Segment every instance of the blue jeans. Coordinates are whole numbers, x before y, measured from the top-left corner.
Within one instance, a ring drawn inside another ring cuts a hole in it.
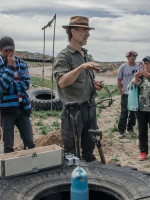
[[[21,106],[20,108],[11,110],[10,111],[8,110],[2,111],[1,115],[2,117],[2,123],[3,137],[4,149],[4,153],[14,152],[13,151],[15,150],[13,149],[14,143],[14,126],[16,125],[20,133],[20,136],[23,141],[24,147],[24,149],[29,148],[29,149],[34,148],[33,138],[33,134],[32,127],[29,116],[26,115],[23,108]]]

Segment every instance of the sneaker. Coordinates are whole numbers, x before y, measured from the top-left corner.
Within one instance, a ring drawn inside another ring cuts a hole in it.
[[[147,159],[147,153],[145,152],[141,152],[139,157],[139,161],[143,161]]]
[[[96,161],[96,157],[92,154],[88,155],[82,156],[82,160],[86,160],[84,161],[89,162]]]
[[[119,132],[118,138],[121,139],[125,137],[125,134],[123,132]]]
[[[128,133],[132,135],[136,135],[137,134],[133,131],[135,130],[128,130]]]

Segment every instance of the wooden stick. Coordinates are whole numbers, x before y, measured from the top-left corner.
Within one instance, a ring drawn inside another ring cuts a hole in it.
[[[54,24],[54,28],[53,41],[53,59],[52,68],[52,72],[51,76],[52,84],[51,97],[51,112],[53,108],[52,109],[53,105],[53,78],[54,64],[54,54],[55,40],[55,35],[56,21],[56,15],[55,13],[54,20],[55,18]]]

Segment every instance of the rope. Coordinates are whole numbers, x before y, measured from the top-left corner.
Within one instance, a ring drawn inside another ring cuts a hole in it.
[[[109,91],[107,87],[103,87],[103,88],[108,94],[109,98],[106,98],[96,103],[95,106],[99,108],[105,108],[110,107],[113,102],[112,95],[110,91]],[[107,101],[108,101],[108,105],[106,106],[98,106],[104,102]]]
[[[106,98],[96,103],[96,102],[94,103],[90,102],[94,105],[93,106],[100,108],[105,108],[110,107],[113,102],[112,95],[110,91],[104,86],[103,88],[108,94],[108,98]],[[92,76],[88,70],[89,77],[90,75],[91,82],[93,86],[93,90],[92,90],[90,95],[90,99],[92,99],[97,90],[96,90],[94,85]],[[107,101],[108,101],[108,105],[106,106],[98,106],[104,102]],[[102,70],[103,72],[103,68],[102,66]]]

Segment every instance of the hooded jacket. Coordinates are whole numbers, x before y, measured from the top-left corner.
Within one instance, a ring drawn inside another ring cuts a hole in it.
[[[31,107],[30,100],[26,91],[29,89],[30,82],[30,78],[28,69],[27,65],[23,60],[18,57],[15,56],[15,67],[13,66],[8,65],[6,58],[4,58],[1,54],[0,57],[0,108],[3,109],[16,108],[20,106],[20,103],[22,105],[25,111],[30,110],[31,110]],[[14,76],[16,71],[18,75],[18,81],[15,81]],[[19,101],[19,95],[17,94],[21,94],[22,96],[22,101],[21,103]]]

